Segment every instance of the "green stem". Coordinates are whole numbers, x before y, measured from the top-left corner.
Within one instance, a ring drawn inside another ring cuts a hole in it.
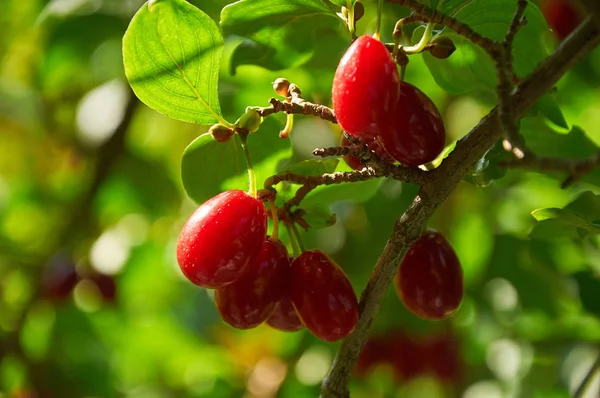
[[[600,371],[600,354],[599,354],[592,366],[573,395],[574,398],[580,398],[584,396],[592,383],[594,379],[596,374]]]
[[[294,122],[294,114],[288,112],[286,120],[286,124],[283,130],[281,131],[280,132],[279,137],[282,138],[288,138],[293,128]]]
[[[296,225],[295,223],[291,223],[291,228],[301,252],[304,252],[305,250],[302,240]]]
[[[302,252],[301,248],[289,224],[285,223],[286,230],[287,230],[290,241],[292,247],[293,255],[294,258],[298,257]]]
[[[428,43],[431,37],[435,24],[431,23],[427,23],[425,31],[419,42],[415,46],[404,47],[404,51],[408,54],[418,53],[422,52]]]
[[[348,27],[351,38],[355,38],[355,33],[354,12],[354,5],[350,3],[352,2],[349,0],[347,0],[348,19],[347,24],[348,22]]]
[[[383,0],[378,0],[377,11],[377,22],[375,36],[376,39],[380,40],[381,24],[382,15],[383,9]]]
[[[241,133],[237,132],[240,138],[246,161],[247,168],[248,172],[249,182],[249,194],[256,198],[257,196],[257,191],[256,176],[253,167],[249,150],[247,145],[247,141],[248,133]]]

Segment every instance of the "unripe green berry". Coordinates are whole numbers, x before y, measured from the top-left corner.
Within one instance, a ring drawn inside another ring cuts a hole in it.
[[[247,107],[245,113],[240,117],[236,123],[236,126],[249,132],[250,133],[257,131],[260,126],[262,122],[262,118],[254,107]]]
[[[444,59],[449,57],[456,49],[454,44],[451,39],[445,36],[437,36],[428,44],[428,49],[433,56],[440,59]]]
[[[290,96],[289,89],[290,83],[287,79],[283,78],[277,78],[272,84],[274,91],[278,94],[286,98]]]
[[[216,124],[212,126],[211,126],[209,130],[208,130],[211,134],[214,140],[218,142],[226,142],[233,136],[234,132],[233,130],[227,127],[220,124]]]

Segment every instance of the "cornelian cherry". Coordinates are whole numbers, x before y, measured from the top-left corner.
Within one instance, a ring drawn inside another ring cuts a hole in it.
[[[276,329],[283,331],[292,332],[300,330],[304,328],[304,326],[298,316],[289,296],[286,295],[279,303],[271,317],[267,321],[268,325]]]
[[[395,159],[390,156],[385,150],[381,144],[381,137],[364,137],[363,139],[368,148],[372,152],[381,159],[389,163],[394,163]],[[343,156],[344,161],[348,164],[348,166],[355,170],[360,170],[365,167],[360,158],[357,156],[347,154]],[[342,136],[341,146],[345,147],[350,145],[348,139]]]
[[[277,304],[285,295],[285,285],[280,282],[290,278],[290,264],[286,248],[281,242],[268,239],[263,243],[257,259],[251,263],[241,277],[231,284],[215,291],[215,301],[218,311],[225,322],[238,329],[247,329],[255,327],[267,320],[274,312]]]
[[[267,220],[265,208],[262,202],[240,190],[231,190],[222,193],[208,200],[197,209],[188,220],[181,231],[177,246],[177,260],[184,275],[193,283],[199,286],[209,288],[220,288],[237,280],[242,274],[250,263],[256,259],[266,238]]]
[[[292,281],[291,298],[296,311],[306,328],[319,338],[326,341],[335,341],[345,337],[353,331],[358,320],[358,302],[354,291],[344,271],[330,258],[318,249],[304,252],[292,262]]]
[[[463,272],[459,261],[453,249],[448,242],[438,231],[426,231],[411,247],[400,265],[394,279],[397,294],[407,308],[416,315],[424,319],[437,320],[449,317],[459,308],[463,297]]]
[[[548,24],[555,34],[558,39],[562,40],[568,36],[582,21],[583,17],[572,0],[543,0],[540,4],[540,8]]]
[[[393,110],[387,114],[387,119],[380,126],[380,130],[372,130],[373,133],[381,137],[381,142],[386,152],[390,154],[394,159],[408,166],[418,166],[434,160],[443,150],[445,143],[445,128],[440,114],[434,103],[421,91],[410,83],[400,82],[400,94]]]
[[[382,42],[368,35],[364,35],[355,40],[341,59],[334,77],[332,93],[332,100],[335,113],[338,122],[344,130],[351,134],[362,136],[369,136],[382,125],[388,113],[393,110],[398,98],[398,91],[399,77],[396,65],[390,53]]]

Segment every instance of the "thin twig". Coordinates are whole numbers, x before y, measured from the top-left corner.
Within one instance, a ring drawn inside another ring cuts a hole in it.
[[[333,109],[323,105],[315,104],[298,97],[293,97],[282,101],[271,97],[269,101],[272,106],[259,109],[257,111],[261,116],[265,117],[274,113],[283,112],[290,114],[297,114],[317,116],[332,123],[337,123]]]
[[[500,163],[501,166],[514,169],[522,169],[543,172],[563,172],[568,173],[567,179],[562,183],[561,187],[566,188],[578,179],[591,172],[600,168],[600,153],[589,157],[578,159],[543,157],[526,157],[522,159],[516,159],[510,160]]]
[[[590,387],[593,380],[596,375],[600,370],[600,355],[599,353],[595,361],[592,365],[590,369],[574,393],[573,398],[582,398]]]

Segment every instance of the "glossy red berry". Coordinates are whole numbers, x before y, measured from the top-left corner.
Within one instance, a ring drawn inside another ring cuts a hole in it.
[[[267,320],[274,312],[277,304],[283,297],[286,292],[285,285],[281,282],[290,279],[290,264],[286,248],[280,241],[276,242],[266,239],[263,244],[257,259],[251,263],[241,277],[231,284],[216,290],[215,295],[215,303],[222,319],[233,327],[240,329],[247,329],[255,327]]]
[[[220,288],[237,280],[249,264],[256,259],[266,238],[267,220],[265,208],[262,202],[240,190],[231,190],[222,193],[205,202],[195,211],[184,226],[180,234],[177,249],[177,260],[184,275],[194,284],[208,288]]]
[[[276,329],[283,331],[292,332],[300,330],[304,328],[304,326],[298,316],[289,296],[286,295],[278,304],[274,312],[267,321],[268,325]]]
[[[398,91],[399,77],[396,65],[392,58],[390,53],[382,42],[370,36],[364,35],[355,40],[341,59],[334,77],[332,93],[332,101],[337,120],[343,129],[351,134],[363,136],[373,135],[373,131],[378,130],[386,118],[386,114],[393,110],[398,98]]]
[[[572,0],[543,0],[540,4],[540,8],[549,26],[554,32],[558,39],[562,40],[566,37],[582,22],[583,18]]]
[[[400,265],[394,279],[397,294],[409,310],[418,316],[425,319],[436,320],[447,318],[457,311],[463,298],[463,272],[459,261],[453,249],[448,242],[438,231],[426,231],[411,247]]]
[[[442,118],[435,104],[419,89],[409,83],[401,82],[400,87],[400,94],[394,110],[388,114],[387,121],[383,124],[384,128],[378,132],[384,148],[394,159],[408,166],[418,166],[434,160],[444,149],[446,134]]]
[[[344,271],[330,258],[318,249],[304,252],[292,262],[292,284],[291,295],[293,304],[299,316],[306,328],[319,338],[326,341],[335,341],[345,337],[353,331],[358,320],[358,302],[354,291]]]

